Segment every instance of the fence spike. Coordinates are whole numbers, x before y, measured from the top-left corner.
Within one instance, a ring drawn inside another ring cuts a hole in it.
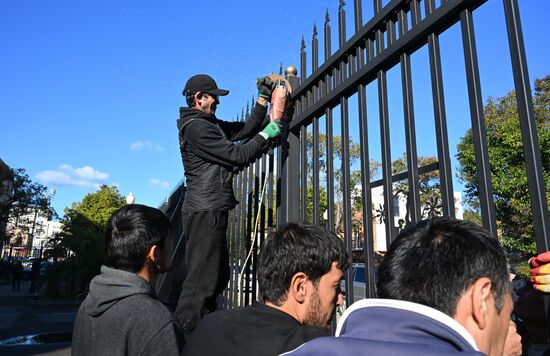
[[[343,10],[345,5],[346,5],[345,2],[345,0],[340,0],[339,3],[339,7],[338,11],[342,11]]]
[[[317,37],[318,33],[316,23],[314,20],[313,33],[313,37],[312,37],[314,41]]]
[[[330,21],[329,11],[327,7],[326,11],[325,20],[325,26],[327,26]]]
[[[300,52],[305,52],[306,45],[305,43],[304,36],[302,36],[302,38]]]
[[[280,62],[279,75],[281,75],[282,77],[283,71],[283,65],[282,61]]]

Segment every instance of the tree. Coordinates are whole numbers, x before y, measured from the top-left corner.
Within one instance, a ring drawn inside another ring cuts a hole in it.
[[[342,169],[342,141],[341,136],[333,136],[334,161],[340,161],[340,166],[334,166],[333,178],[336,195],[335,208],[335,227],[337,232],[343,232],[343,189],[344,185]],[[313,211],[312,201],[313,195],[312,183],[313,181],[313,136],[309,132],[307,136],[308,156],[307,172],[308,188],[307,196],[308,202],[308,217],[312,217]],[[350,173],[350,182],[352,205],[352,217],[356,215],[355,213],[361,210],[361,196],[360,192],[357,188],[361,181],[361,174],[359,170],[352,170]],[[319,172],[320,181],[326,183],[327,178],[326,171],[326,134],[319,133]],[[356,143],[350,136],[349,143],[349,164],[351,168],[360,159],[361,155],[360,144]],[[322,216],[327,207],[326,198],[326,190],[320,186],[320,221],[324,221]],[[379,162],[371,159],[369,167],[369,171],[370,179],[375,174],[380,166]],[[359,224],[359,221],[355,220],[351,224]]]
[[[48,274],[48,292],[53,295],[66,294],[74,295],[79,293],[99,271],[101,265],[105,262],[104,233],[108,220],[114,211],[126,204],[125,200],[116,187],[103,185],[96,192],[87,194],[80,203],[73,203],[72,207],[65,210],[62,229],[57,239],[47,246],[45,254],[58,257],[64,254],[70,256]],[[60,285],[65,286],[60,289]]]
[[[0,231],[0,244],[6,241],[10,241],[14,236],[16,231],[31,236],[37,233],[40,227],[36,223],[36,216],[46,216],[49,220],[57,216],[55,211],[51,205],[51,197],[47,192],[47,188],[38,182],[33,182],[29,177],[25,169],[20,168],[18,169],[12,169],[13,177],[13,186],[12,191],[7,200],[0,204],[0,226],[5,226],[9,223],[15,228],[10,231]],[[34,220],[28,216],[34,216]]]
[[[511,92],[503,97],[495,99],[490,97],[484,109],[488,149],[497,224],[501,241],[507,247],[521,253],[530,255],[536,252],[534,237],[531,208],[520,125],[515,92]],[[550,202],[550,74],[543,78],[535,80],[535,91],[533,102],[545,184],[547,202]],[[457,147],[457,157],[460,164],[459,177],[465,184],[465,200],[469,205],[470,211],[479,214],[478,188],[474,148],[470,129],[461,139]]]

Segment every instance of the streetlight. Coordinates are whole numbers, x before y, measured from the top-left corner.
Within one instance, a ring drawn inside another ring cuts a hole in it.
[[[135,197],[133,193],[131,192],[127,195],[126,199],[126,203],[130,205],[135,203]]]

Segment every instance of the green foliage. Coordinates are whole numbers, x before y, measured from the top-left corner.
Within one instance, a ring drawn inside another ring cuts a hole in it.
[[[103,185],[98,191],[86,195],[80,203],[75,204],[65,211],[62,230],[58,238],[52,241],[47,247],[45,253],[54,257],[58,257],[64,253],[70,256],[48,275],[48,292],[54,295],[61,295],[65,293],[72,295],[80,293],[93,277],[99,273],[100,266],[105,262],[104,239],[104,231],[107,223],[112,213],[125,204],[125,200],[116,187]]]
[[[25,169],[20,168],[11,170],[13,175],[13,185],[11,193],[6,201],[0,204],[0,226],[5,226],[10,218],[20,230],[29,230],[25,233],[36,233],[36,231],[30,231],[33,225],[21,220],[21,218],[31,213],[35,213],[52,219],[58,216],[51,205],[51,197],[47,192],[47,188],[38,182],[33,182],[29,177]],[[4,241],[8,241],[14,236],[4,231],[0,231],[0,242]]]
[[[499,238],[506,247],[526,255],[533,255],[536,250],[535,246],[530,197],[529,198],[524,152],[515,92],[510,92],[506,96],[495,99],[490,97],[484,109],[490,165],[497,223],[500,234]],[[543,175],[546,187],[547,202],[550,202],[550,134],[550,75],[535,81],[534,109],[543,170]],[[461,139],[457,147],[457,157],[460,163],[459,177],[465,184],[465,200],[473,211],[479,213],[478,186],[476,174],[475,153],[470,129]]]
[[[342,165],[342,141],[341,136],[333,136],[333,161],[341,161],[340,166],[334,166],[333,177],[334,187],[336,195],[335,208],[335,229],[339,232],[343,232],[343,189],[344,183]],[[361,174],[360,170],[352,170],[350,173],[350,182],[352,205],[352,223],[355,231],[362,222],[355,218],[358,212],[362,212],[362,204],[360,190],[356,188],[361,182]],[[308,190],[307,195],[308,203],[308,218],[312,217],[312,206],[313,192],[311,188],[313,180],[313,136],[309,132],[307,136],[308,156]],[[319,133],[319,169],[321,185],[326,185],[327,179],[326,153],[327,149],[326,140],[327,138],[325,134]],[[354,142],[351,136],[348,143],[349,151],[349,166],[353,167],[361,157],[360,143]],[[375,160],[371,160],[369,166],[369,177],[372,178],[379,168],[381,164]],[[321,186],[320,197],[320,214],[323,215],[327,205],[322,200],[322,196],[327,194],[325,189]],[[319,221],[324,222],[322,215]]]
[[[323,216],[324,213],[327,209],[328,205],[327,198],[327,194],[324,188],[320,188],[319,195],[319,217],[320,225],[323,226],[325,225],[326,221]],[[310,219],[311,222],[313,222],[313,187],[310,185],[308,185],[307,194],[307,215]]]

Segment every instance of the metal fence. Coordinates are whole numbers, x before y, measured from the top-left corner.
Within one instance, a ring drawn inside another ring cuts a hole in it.
[[[351,304],[355,297],[375,297],[375,265],[380,247],[375,246],[375,241],[387,247],[403,226],[423,219],[427,214],[421,201],[420,179],[431,172],[437,175],[437,213],[446,216],[456,216],[439,40],[440,35],[455,24],[460,23],[471,123],[471,130],[475,152],[481,219],[483,226],[496,236],[497,231],[482,98],[473,17],[475,12],[486,0],[392,0],[382,7],[382,0],[373,0],[374,16],[366,24],[362,18],[362,1],[354,0],[353,4],[354,34],[348,39],[345,3],[340,0],[338,12],[338,49],[333,52],[331,23],[328,12],[324,24],[324,63],[319,64],[318,32],[314,26],[309,61],[304,40],[300,51],[300,77],[286,74],[294,89],[291,99],[295,101],[295,110],[288,128],[283,132],[281,145],[241,171],[234,179],[234,191],[240,203],[230,214],[228,237],[232,277],[224,296],[225,307],[233,308],[251,303],[257,296],[256,268],[259,248],[263,240],[278,226],[291,220],[324,225],[338,233],[364,269],[350,268],[345,275],[346,303]],[[522,33],[517,0],[503,0],[507,32],[525,156],[536,241],[539,251],[548,251],[550,236],[548,210]],[[437,156],[434,162],[423,164],[418,160],[411,69],[411,55],[424,45],[428,50]],[[394,67],[400,68],[406,150],[405,156],[406,168],[397,174],[392,171],[387,72]],[[377,89],[381,179],[371,180],[372,163],[369,153],[369,131],[372,120],[367,120],[367,103],[366,86],[373,83]],[[350,114],[349,99],[353,96],[357,104],[359,144],[357,148],[360,165],[358,184],[352,184],[350,141]],[[396,221],[395,189],[404,188],[407,215],[403,221]],[[364,291],[354,293],[354,276],[363,272]],[[340,147],[334,133],[335,120],[340,120]],[[375,192],[382,195],[378,209],[372,209]],[[380,221],[383,231],[376,237],[375,223]],[[324,134],[320,133],[320,125],[324,123]],[[248,118],[248,109],[240,119]],[[176,253],[182,256],[183,245]],[[308,62],[312,68],[308,76]]]

